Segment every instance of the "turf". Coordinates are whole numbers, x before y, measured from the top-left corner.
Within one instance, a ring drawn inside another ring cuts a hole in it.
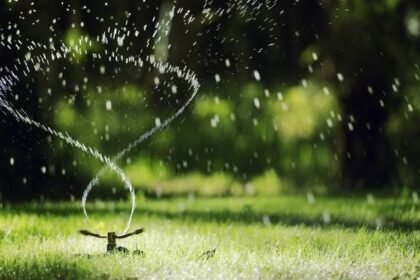
[[[420,205],[411,199],[370,198],[316,198],[301,196],[283,196],[278,197],[228,198],[180,198],[169,200],[139,200],[132,228],[143,227],[147,230],[143,235],[122,241],[121,244],[131,249],[141,249],[147,254],[143,257],[137,256],[104,255],[105,241],[77,235],[77,231],[82,228],[103,232],[123,228],[128,212],[128,203],[94,203],[89,205],[91,216],[89,225],[84,221],[79,203],[46,203],[2,206],[0,214],[0,279],[147,279],[151,278],[184,279],[208,278],[213,279],[413,279],[420,278]],[[86,254],[95,255],[89,258]]]

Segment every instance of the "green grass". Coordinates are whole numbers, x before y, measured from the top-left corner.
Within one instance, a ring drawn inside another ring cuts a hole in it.
[[[78,235],[77,231],[82,228],[103,232],[109,229],[122,229],[127,215],[127,203],[95,203],[88,205],[92,214],[90,225],[85,223],[78,203],[47,203],[3,206],[0,213],[0,279],[82,279],[173,278],[265,279],[420,279],[420,205],[409,199],[389,199],[343,198],[317,198],[315,202],[309,203],[305,196],[285,196],[280,197],[229,198],[179,198],[171,200],[140,200],[132,228],[143,227],[147,230],[143,235],[122,241],[121,245],[145,251],[146,257],[121,256],[117,255],[103,256],[106,242]],[[209,258],[202,257],[205,252],[215,249],[215,255]],[[76,254],[99,254],[91,258],[74,256]]]

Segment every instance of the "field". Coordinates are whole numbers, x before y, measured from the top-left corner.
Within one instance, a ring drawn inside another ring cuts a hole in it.
[[[106,203],[98,202],[90,204],[91,222],[86,225],[79,203],[46,203],[15,205],[3,205],[0,214],[0,279],[148,279],[153,278],[180,279],[235,279],[420,279],[420,204],[411,198],[337,197],[316,198],[303,196],[227,198],[178,198],[170,200],[139,200],[132,228],[145,227],[145,234],[119,242],[130,249],[142,249],[146,256],[102,255],[106,248],[106,241],[78,235],[78,230],[84,228],[103,233],[110,229],[122,229],[128,213],[128,203]]]

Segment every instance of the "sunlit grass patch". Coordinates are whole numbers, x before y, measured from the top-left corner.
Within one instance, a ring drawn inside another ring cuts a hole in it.
[[[3,208],[0,217],[1,230],[0,235],[0,279],[49,279],[54,278],[77,279],[102,279],[151,278],[190,279],[194,278],[251,279],[390,279],[396,277],[403,279],[414,279],[420,275],[420,264],[419,247],[420,241],[418,205],[408,200],[376,199],[373,205],[364,199],[320,198],[310,204],[305,197],[260,197],[255,198],[203,199],[144,200],[139,202],[133,227],[144,227],[147,232],[137,237],[118,242],[131,250],[140,249],[147,253],[144,257],[132,256],[104,255],[106,242],[81,236],[76,233],[81,228],[93,228],[105,230],[114,224],[123,224],[125,217],[122,213],[128,209],[125,203],[92,204],[92,225],[84,223],[78,204],[71,203],[53,204],[30,204]],[[382,226],[378,228],[375,221],[382,216]],[[95,256],[90,258],[75,256],[78,254]],[[325,220],[325,212],[329,212],[329,222]]]

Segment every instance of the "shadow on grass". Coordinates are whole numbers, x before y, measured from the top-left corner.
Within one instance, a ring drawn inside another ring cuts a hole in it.
[[[221,223],[264,224],[294,226],[305,226],[321,228],[332,228],[337,227],[353,229],[357,229],[364,228],[370,230],[379,230],[409,232],[420,230],[420,223],[412,223],[404,222],[389,218],[382,221],[360,221],[342,218],[333,216],[330,221],[326,222],[322,217],[308,217],[304,215],[286,213],[266,214],[258,213],[250,211],[240,212],[234,212],[227,210],[222,211],[202,212],[193,211],[173,212],[145,209],[139,209],[139,212],[146,215],[175,220],[174,219],[190,221],[201,221]]]
[[[247,205],[240,211],[225,210],[197,211],[193,210],[175,211],[171,211],[146,208],[147,207],[138,207],[135,214],[139,215],[174,220],[193,222],[210,222],[232,224],[236,223],[243,224],[264,224],[294,226],[304,226],[322,228],[332,228],[337,227],[357,230],[362,228],[373,231],[378,230],[406,232],[420,231],[420,223],[416,221],[412,222],[402,221],[388,215],[383,215],[381,219],[374,220],[370,219],[360,219],[336,216],[332,213],[330,218],[326,218],[321,216],[310,216],[303,213],[288,213],[280,212],[267,214],[260,212],[254,211],[251,206]],[[83,215],[80,208],[73,204],[62,207],[56,207],[37,205],[22,205],[14,207],[7,207],[6,211],[11,214],[17,214],[21,213],[32,214],[43,216],[57,216],[64,217],[74,215]],[[96,209],[89,209],[90,213],[96,215],[104,215],[108,216],[116,212],[126,211],[129,212],[129,208],[118,206],[111,209],[104,208]]]
[[[4,267],[0,271],[0,279],[106,279],[99,275],[95,275],[89,268],[87,264],[82,265],[75,260],[69,260],[58,257],[52,257],[48,258],[34,259],[16,261],[14,260],[9,263],[6,260]]]

